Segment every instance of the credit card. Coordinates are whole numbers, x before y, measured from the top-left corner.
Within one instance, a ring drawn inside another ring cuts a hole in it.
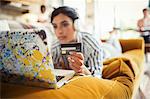
[[[73,43],[69,44],[61,44],[61,54],[64,55],[70,55],[70,53],[71,51],[76,52],[81,52],[81,43]]]

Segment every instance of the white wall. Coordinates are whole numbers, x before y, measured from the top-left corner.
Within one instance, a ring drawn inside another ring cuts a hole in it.
[[[79,23],[77,24],[80,24],[80,29],[82,29],[82,25],[83,26],[85,22],[86,12],[86,1],[84,0],[64,0],[64,6],[69,6],[76,9],[76,10],[79,15],[79,22],[78,20]]]
[[[113,27],[117,27],[123,29],[131,28],[136,29],[136,24],[138,19],[142,17],[142,9],[148,6],[148,4],[149,0],[95,0],[95,37],[99,38],[98,39],[102,37],[107,33],[113,29]]]

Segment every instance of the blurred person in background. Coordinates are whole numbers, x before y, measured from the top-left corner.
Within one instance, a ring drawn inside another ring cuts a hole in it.
[[[143,8],[143,18],[139,19],[137,23],[138,29],[140,32],[142,37],[144,38],[145,42],[146,43],[150,43],[150,12],[149,8],[145,8],[144,10]]]
[[[40,10],[40,14],[39,14],[37,22],[43,23],[48,22],[49,16],[46,10],[46,6],[45,5],[41,5]]]
[[[148,8],[144,8],[146,9],[143,9],[143,18],[139,19],[137,23],[137,24],[139,31],[141,31],[142,34],[142,31],[149,30],[150,30],[150,14],[149,16],[150,10]]]

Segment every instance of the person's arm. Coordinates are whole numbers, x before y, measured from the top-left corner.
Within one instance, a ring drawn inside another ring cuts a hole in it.
[[[96,77],[101,78],[102,74],[103,58],[104,60],[103,54],[104,52],[101,46],[102,43],[94,38],[92,35],[90,35],[85,38],[86,39],[85,42],[86,42],[88,47],[84,49],[87,49],[85,50],[86,56],[86,66],[90,71],[92,75]]]
[[[97,50],[99,49],[96,50],[96,48],[90,55],[88,59],[88,64],[90,67],[90,71],[92,75],[96,77],[101,78],[102,74],[103,58],[103,54],[102,49]]]
[[[137,24],[139,31],[142,31],[144,26],[144,23],[142,19],[138,20]]]

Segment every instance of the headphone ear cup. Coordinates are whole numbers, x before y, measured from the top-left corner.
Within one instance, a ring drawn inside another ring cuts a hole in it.
[[[79,28],[79,20],[78,19],[74,21],[74,27],[76,31],[77,31],[81,30]]]

